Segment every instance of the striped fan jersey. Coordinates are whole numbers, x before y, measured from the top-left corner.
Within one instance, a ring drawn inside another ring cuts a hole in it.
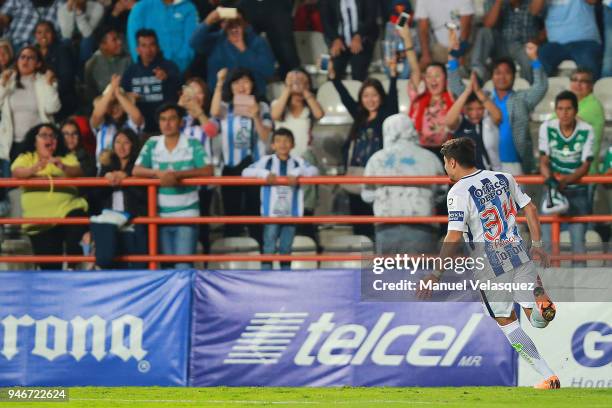
[[[303,190],[300,186],[264,185],[261,189],[261,216],[281,217],[292,216],[297,217],[303,215]],[[314,176],[318,175],[318,169],[299,157],[289,157],[287,161],[280,160],[275,154],[265,156],[261,159],[243,170],[242,176],[249,177],[267,178],[270,173],[280,176]]]
[[[207,154],[199,140],[187,137],[189,136],[182,132],[177,145],[171,152],[165,147],[165,135],[150,137],[143,147],[135,163],[148,169],[162,170],[170,169],[177,171],[191,170],[205,167],[208,163]],[[158,191],[158,210],[160,217],[186,217],[199,216],[199,198],[197,186],[178,186],[176,187],[160,187]]]
[[[266,147],[257,133],[253,119],[245,116],[235,115],[231,104],[221,103],[222,113],[217,119],[221,135],[223,154],[223,164],[230,167],[238,166],[247,156],[251,156],[254,162],[260,159],[265,153]],[[272,128],[273,124],[270,113],[270,107],[264,102],[260,102],[260,115],[264,126]]]
[[[471,256],[485,256],[488,261],[488,267],[485,273],[491,277],[498,276],[522,265],[530,260],[528,253],[522,241],[516,221],[517,213],[517,208],[523,208],[531,202],[531,198],[522,191],[512,176],[506,173],[483,170],[479,170],[462,178],[452,187],[447,196],[448,218],[448,230],[463,232],[465,241],[470,243],[473,252]]]

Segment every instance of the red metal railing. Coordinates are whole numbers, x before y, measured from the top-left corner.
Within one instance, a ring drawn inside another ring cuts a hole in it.
[[[120,261],[149,262],[149,269],[157,269],[157,262],[175,262],[274,261],[357,261],[363,259],[361,254],[273,255],[238,255],[226,254],[204,255],[158,255],[158,225],[175,224],[210,224],[214,223],[235,224],[363,224],[377,223],[436,224],[448,222],[446,216],[407,217],[337,216],[284,217],[276,218],[253,216],[217,216],[178,218],[160,218],[157,213],[157,190],[160,180],[150,179],[128,178],[121,183],[127,186],[146,186],[148,199],[148,216],[134,218],[134,224],[148,224],[148,255],[133,255],[118,257]],[[414,185],[451,184],[450,180],[444,176],[418,177],[364,177],[342,176],[322,176],[320,177],[299,178],[299,184],[307,185],[362,184],[397,185]],[[573,260],[612,260],[612,254],[560,255],[559,241],[562,223],[612,222],[612,214],[569,217],[551,216],[540,216],[541,223],[551,223],[553,248],[552,253],[552,260],[568,259]],[[106,187],[110,186],[109,180],[102,178],[52,179],[0,179],[0,187],[40,187],[49,186]],[[54,256],[24,255],[22,256],[0,256],[0,262],[14,263],[59,262],[95,262],[94,256]],[[209,177],[183,180],[183,185],[266,185],[265,180],[253,178],[233,177]],[[89,224],[89,219],[85,217],[73,218],[0,218],[0,224],[51,224],[72,225]],[[584,184],[591,183],[612,184],[612,176],[586,176],[580,182]],[[521,184],[543,185],[545,179],[541,176],[519,176],[516,180]],[[287,184],[287,177],[277,177],[277,184]],[[518,222],[526,222],[525,217],[518,217]]]

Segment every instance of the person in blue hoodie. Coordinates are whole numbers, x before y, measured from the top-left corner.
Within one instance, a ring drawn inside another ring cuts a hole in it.
[[[159,48],[155,31],[148,29],[140,29],[136,35],[138,45],[137,49],[139,57],[137,61],[128,67],[121,78],[121,86],[126,92],[136,94],[137,98],[136,104],[145,118],[145,131],[150,133],[158,131],[155,111],[164,103],[177,101],[179,89],[181,82],[178,67],[171,61],[164,58]]]
[[[275,59],[269,46],[265,40],[254,32],[242,15],[238,13],[236,18],[222,19],[218,11],[214,9],[194,31],[189,44],[199,53],[206,55],[207,59],[207,82],[210,88],[214,90],[217,79],[217,72],[224,68],[248,68],[255,78],[257,94],[264,95],[266,88],[266,80],[274,75]],[[215,25],[221,22],[221,30],[215,30]]]
[[[196,7],[188,0],[140,0],[133,8],[130,13],[128,19],[127,36],[130,53],[135,62],[138,58],[136,33],[141,29],[146,28],[153,29],[157,34],[160,47],[165,57],[175,63],[179,68],[181,73],[185,72],[191,63],[195,55],[194,51],[189,45],[189,41],[198,21],[198,15]]]

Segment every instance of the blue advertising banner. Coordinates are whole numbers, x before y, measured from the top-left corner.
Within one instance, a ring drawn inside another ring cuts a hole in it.
[[[103,386],[128,385],[186,385],[190,326],[191,295],[193,271],[103,271],[95,272],[0,272],[0,386],[60,386],[94,385]]]
[[[193,329],[189,383],[193,386],[328,386],[348,385],[359,386],[425,386],[516,385],[516,356],[494,321],[485,315],[480,303],[426,303],[360,302],[359,270],[319,270],[314,271],[213,271],[198,272],[195,279]]]

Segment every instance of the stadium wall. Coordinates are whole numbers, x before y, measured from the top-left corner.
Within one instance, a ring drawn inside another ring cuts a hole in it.
[[[493,321],[487,317],[479,303],[430,303],[360,302],[360,275],[358,270],[318,270],[314,271],[170,271],[62,272],[3,272],[0,276],[0,386],[29,385],[80,385],[245,386],[249,385],[272,386],[418,386],[517,385],[517,376],[522,379],[515,354]],[[597,350],[609,357],[609,332],[603,331],[593,350],[585,348],[586,358],[597,359]],[[610,377],[610,364],[602,369]]]

